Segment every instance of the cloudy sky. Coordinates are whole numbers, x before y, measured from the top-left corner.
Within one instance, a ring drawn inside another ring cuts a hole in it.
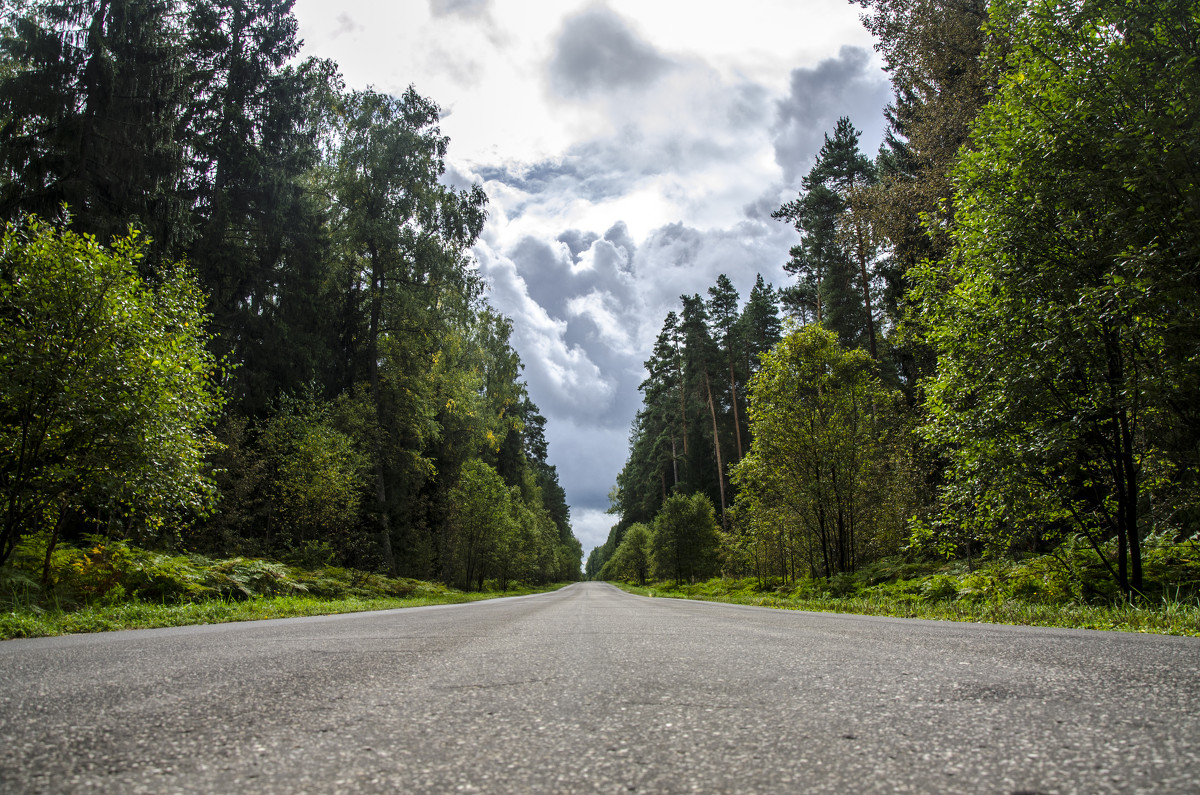
[[[489,196],[489,222],[474,254],[491,287],[489,302],[512,318],[531,396],[548,419],[549,450],[571,505],[574,530],[587,551],[603,542],[613,521],[606,498],[627,455],[630,426],[639,404],[643,364],[665,316],[685,293],[704,293],[720,273],[727,273],[745,298],[758,272],[777,287],[788,282],[782,266],[797,234],[769,214],[795,194],[827,130],[844,114],[863,132],[863,150],[874,153],[882,133],[882,110],[891,93],[856,6],[846,0],[759,0],[703,4],[681,0],[300,0],[295,4],[306,53],[338,61],[348,86],[400,93],[410,84],[443,107],[442,129],[450,138],[448,182],[463,186],[479,181]]]

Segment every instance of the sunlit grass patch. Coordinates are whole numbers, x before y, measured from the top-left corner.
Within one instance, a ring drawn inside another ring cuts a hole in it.
[[[1200,598],[1164,599],[1157,603],[1131,604],[1118,601],[1102,604],[1038,602],[1011,597],[984,599],[950,588],[943,574],[923,578],[852,589],[859,592],[840,595],[831,592],[824,581],[801,580],[795,587],[762,583],[753,578],[741,580],[719,579],[688,585],[658,584],[640,587],[614,582],[628,592],[649,596],[683,598],[797,610],[954,621],[1200,636]]]
[[[0,639],[270,619],[459,603],[552,590],[562,584],[534,587],[515,584],[505,590],[465,593],[441,584],[332,566],[305,568],[258,558],[211,559],[202,556],[153,552],[121,542],[92,537],[83,547],[60,543],[52,554],[48,582],[43,586],[40,575],[45,556],[46,540],[33,536],[25,541],[14,556],[14,565],[0,568]]]

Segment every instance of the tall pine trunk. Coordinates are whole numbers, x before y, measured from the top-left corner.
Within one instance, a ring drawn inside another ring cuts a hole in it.
[[[714,442],[722,517],[722,527],[727,529],[726,502],[724,483],[723,465],[720,447],[718,428],[710,380],[707,372],[704,373],[709,408],[713,426]]]
[[[742,442],[740,431],[740,420],[738,406],[738,398],[735,374],[732,355],[730,355],[729,363],[731,396],[737,453],[739,462],[744,456]]]

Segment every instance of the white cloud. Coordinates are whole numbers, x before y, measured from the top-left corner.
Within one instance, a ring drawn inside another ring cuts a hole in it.
[[[586,556],[594,547],[602,545],[606,541],[612,526],[616,524],[619,517],[609,514],[601,509],[588,508],[580,510],[573,510],[571,518],[573,531],[582,544]]]

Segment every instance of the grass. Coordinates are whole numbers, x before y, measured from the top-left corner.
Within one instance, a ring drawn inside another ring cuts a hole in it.
[[[51,556],[49,582],[41,583],[47,538],[35,534],[22,540],[8,566],[0,567],[0,640],[103,631],[191,625],[343,613],[468,602],[553,590],[562,584],[534,587],[513,583],[501,590],[494,582],[484,591],[467,593],[439,584],[328,565],[300,566],[267,559],[239,557],[218,559],[197,555],[161,553],[143,549],[124,543],[91,536],[84,545],[58,544]]]
[[[0,612],[0,639],[24,638],[130,629],[169,627],[319,615],[325,615],[466,602],[552,590],[562,584],[543,588],[523,588],[500,592],[465,593],[453,591],[408,597],[368,597],[324,598],[308,596],[265,596],[243,600],[211,599],[175,604],[156,604],[139,601],[127,601],[119,603],[85,605],[75,609],[45,609],[34,606],[13,606],[6,612]]]
[[[927,619],[1200,636],[1200,549],[1194,541],[1181,544],[1157,540],[1144,546],[1144,596],[1131,603],[1123,598],[1095,550],[1078,543],[1067,543],[1050,553],[1017,560],[955,561],[882,559],[852,574],[841,574],[827,580],[803,578],[785,582],[779,578],[719,578],[693,584],[657,583],[644,588],[615,582],[632,593],[811,611]]]
[[[968,601],[908,599],[879,593],[860,596],[836,597],[796,597],[767,593],[749,593],[741,591],[698,593],[669,585],[637,586],[624,583],[613,583],[626,591],[646,596],[682,598],[806,611],[1034,626],[1139,632],[1172,635],[1200,636],[1200,603],[1167,602],[1159,608],[1124,604],[1100,605],[1072,604],[1063,605],[1030,603],[1017,600],[981,603]]]

